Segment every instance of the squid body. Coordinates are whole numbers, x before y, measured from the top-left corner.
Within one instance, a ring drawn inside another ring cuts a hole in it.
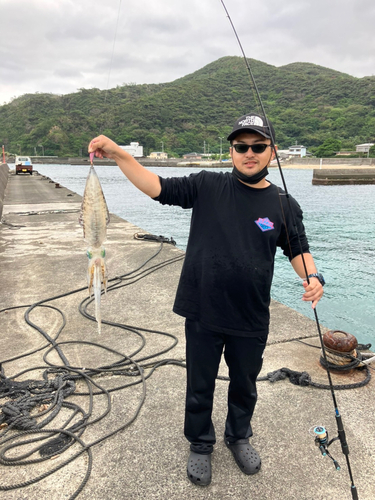
[[[105,260],[105,249],[103,245],[106,239],[107,226],[110,220],[108,208],[106,202],[100,182],[92,163],[86,182],[81,208],[79,222],[83,228],[84,239],[88,245],[87,254],[89,260],[88,265],[87,278],[90,297],[93,289],[95,301],[95,317],[98,324],[98,332],[101,333],[101,318],[100,305],[102,289],[102,283],[105,292],[107,285],[107,272]]]

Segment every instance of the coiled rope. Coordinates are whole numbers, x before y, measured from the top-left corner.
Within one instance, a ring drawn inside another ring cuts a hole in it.
[[[173,349],[178,341],[174,335],[164,332],[111,322],[105,322],[137,335],[141,338],[141,346],[129,355],[100,344],[81,341],[58,342],[58,337],[66,324],[65,316],[61,310],[45,303],[86,290],[84,287],[25,306],[17,306],[1,310],[0,313],[26,306],[25,321],[46,339],[46,344],[30,352],[0,362],[0,400],[6,400],[0,407],[0,463],[5,466],[23,466],[43,462],[63,453],[74,444],[80,445],[81,449],[52,469],[30,480],[10,485],[0,485],[0,491],[8,491],[29,486],[40,481],[66,466],[84,453],[88,456],[85,475],[77,489],[69,498],[71,500],[77,497],[89,479],[92,467],[92,457],[91,448],[128,427],[137,417],[145,401],[146,389],[146,381],[158,367],[169,364],[184,366],[183,360],[166,359],[140,366],[141,362],[157,357]],[[81,438],[87,427],[98,423],[108,416],[112,408],[110,393],[140,384],[141,390],[137,406],[132,415],[125,423],[93,442],[85,443]],[[71,367],[62,349],[68,344],[87,345],[113,353],[119,360],[106,366],[86,368]],[[184,256],[180,255],[150,266],[144,267],[161,252],[164,244],[162,240],[158,249],[142,264],[134,270],[110,280],[109,291],[133,284],[152,273],[182,260]],[[58,311],[61,317],[61,324],[54,338],[30,319],[30,313],[37,307],[46,307]],[[8,363],[42,350],[46,350],[43,356],[45,365],[28,369],[11,377],[6,377],[4,367]],[[158,352],[135,360],[134,357],[147,345],[143,332],[166,336],[171,339],[170,345]],[[122,380],[126,377],[131,377],[131,382],[122,383],[107,389],[95,379],[102,375],[116,376]],[[94,396],[104,395],[106,399],[106,407],[99,416],[93,416]],[[88,398],[88,410],[77,404],[66,400],[73,395]],[[88,297],[81,302],[79,309],[84,316],[94,321],[94,317],[86,311],[92,300]],[[17,379],[31,371],[42,371],[42,380],[33,379],[18,381]],[[46,428],[58,416],[65,419],[60,428]],[[62,366],[58,366],[49,359],[52,352],[57,352],[62,362]],[[85,383],[87,391],[78,391],[77,385],[80,381]],[[31,450],[21,453],[25,446],[32,446]],[[64,416],[60,415],[63,408]],[[149,370],[146,376],[145,370]]]

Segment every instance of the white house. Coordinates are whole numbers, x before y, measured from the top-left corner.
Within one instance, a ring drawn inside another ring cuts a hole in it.
[[[131,142],[130,145],[120,145],[120,149],[121,148],[126,151],[134,157],[143,157],[143,146],[140,146],[138,142]]]
[[[374,143],[363,143],[365,144],[356,145],[356,152],[359,152],[368,153],[371,147],[374,146]]]
[[[289,147],[288,154],[291,157],[301,157],[301,158],[306,156],[307,149],[305,146],[301,145],[295,145]]]

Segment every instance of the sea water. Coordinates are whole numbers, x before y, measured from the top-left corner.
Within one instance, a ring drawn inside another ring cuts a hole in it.
[[[318,269],[324,276],[327,282],[323,299],[318,304],[317,311],[320,323],[330,329],[341,330],[354,334],[360,343],[375,343],[375,233],[374,228],[375,206],[375,185],[312,186],[312,170],[283,169],[288,192],[300,203],[304,213],[304,222],[310,245],[310,249]],[[174,238],[179,248],[185,250],[189,231],[191,211],[175,207],[163,206],[141,193],[126,179],[117,166],[96,166],[110,212],[114,213],[150,233]],[[314,320],[311,304],[301,301],[303,290],[302,282],[295,274],[287,258],[279,250],[276,255],[274,280],[271,293],[272,298],[298,311]],[[57,165],[37,165],[36,170],[82,196],[89,166]],[[200,171],[202,168],[170,167],[151,167],[150,170],[163,177],[180,176]],[[268,179],[283,188],[278,169],[271,169]],[[211,171],[229,171],[229,168],[211,169]]]

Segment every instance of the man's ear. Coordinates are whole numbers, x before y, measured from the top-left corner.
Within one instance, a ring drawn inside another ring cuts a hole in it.
[[[275,145],[273,150],[272,151],[272,159],[271,157],[272,161],[276,156],[276,153],[278,149],[278,147],[279,146]]]

